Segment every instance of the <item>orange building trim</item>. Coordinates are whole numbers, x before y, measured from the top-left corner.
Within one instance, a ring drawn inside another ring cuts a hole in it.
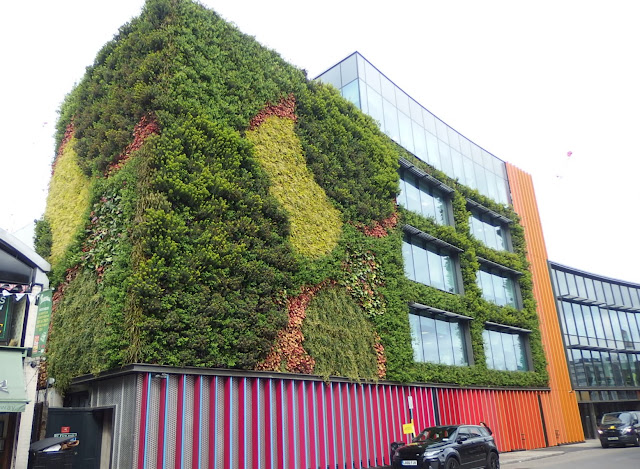
[[[531,266],[533,293],[537,306],[542,342],[548,363],[550,392],[547,399],[543,398],[543,405],[546,428],[550,447],[560,444],[585,441],[576,397],[571,385],[559,321],[547,261],[547,253],[531,175],[506,162],[507,172],[514,210],[519,214],[524,231],[528,251],[527,258]]]

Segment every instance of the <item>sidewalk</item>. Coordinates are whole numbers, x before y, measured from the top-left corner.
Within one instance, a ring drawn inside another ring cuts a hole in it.
[[[600,444],[598,439],[591,439],[584,442],[551,447],[532,450],[507,452],[500,454],[500,461],[501,465],[505,465],[544,458],[550,457],[559,456],[568,452],[594,448],[599,448]]]
[[[500,454],[500,464],[505,465],[518,463],[533,460],[563,455],[568,452],[577,451],[585,449],[599,448],[600,444],[598,439],[591,439],[581,443],[576,443],[532,450],[505,452]],[[390,469],[390,466],[384,466],[373,469]]]

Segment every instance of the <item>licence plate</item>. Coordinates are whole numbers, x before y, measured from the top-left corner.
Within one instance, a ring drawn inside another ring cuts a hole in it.
[[[619,440],[619,437],[608,437],[608,440],[611,441]]]
[[[406,466],[417,466],[417,461],[415,460],[403,460],[401,463],[401,465]]]

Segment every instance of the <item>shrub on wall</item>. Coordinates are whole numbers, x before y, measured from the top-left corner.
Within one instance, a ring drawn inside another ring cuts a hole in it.
[[[306,256],[316,258],[329,253],[336,246],[341,233],[341,215],[332,205],[322,188],[314,181],[312,173],[308,170],[299,141],[294,131],[294,121],[290,118],[274,116],[269,116],[253,130],[247,132],[247,139],[254,144],[254,154],[268,175],[271,185],[270,192],[281,204],[288,214],[291,226],[291,242],[296,251]]]
[[[376,124],[330,87],[307,81],[304,74],[200,5],[187,0],[148,0],[141,16],[122,28],[114,40],[106,45],[61,108],[57,137],[61,156],[56,160],[54,178],[65,176],[79,191],[50,197],[45,217],[53,235],[52,255],[60,259],[53,281],[59,288],[50,353],[52,369],[63,386],[72,376],[134,362],[252,369],[268,362],[271,369],[373,379],[384,376],[391,380],[500,385],[543,385],[547,381],[522,233],[515,223],[512,232],[515,253],[492,252],[470,236],[465,196],[518,222],[516,215],[414,158],[381,133]],[[475,366],[457,367],[414,363],[408,319],[410,301],[473,317],[471,332]],[[410,281],[403,275],[402,225],[410,224],[463,250],[459,259],[465,295],[455,295]],[[396,207],[398,157],[404,157],[455,189],[453,204],[455,227],[446,226]],[[531,329],[535,371],[523,373],[489,371],[484,362],[482,326],[487,320]],[[477,255],[525,273],[520,279],[524,309],[500,308],[483,300],[476,284]],[[74,213],[63,242],[56,230],[65,210]],[[80,361],[73,354],[80,349],[88,351]],[[64,145],[73,132],[77,144]],[[46,228],[42,225],[42,243],[46,248]],[[98,308],[90,323],[90,308]]]

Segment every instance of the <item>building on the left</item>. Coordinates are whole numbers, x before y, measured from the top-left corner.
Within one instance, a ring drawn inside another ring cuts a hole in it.
[[[37,401],[37,377],[38,367],[48,331],[51,301],[51,295],[47,273],[50,269],[50,264],[17,238],[0,228],[0,469],[10,469],[27,467],[29,445],[32,439],[32,423]]]

